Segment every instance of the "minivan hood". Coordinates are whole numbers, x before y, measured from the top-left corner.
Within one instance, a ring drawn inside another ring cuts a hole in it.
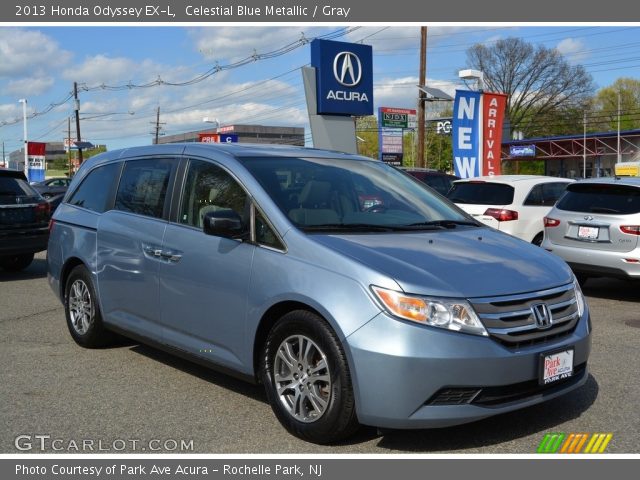
[[[551,288],[571,282],[573,277],[571,271],[564,261],[540,248],[518,239],[489,228],[463,228],[454,230],[407,233],[330,234],[309,234],[312,240],[392,278],[408,293],[466,298],[515,294]]]

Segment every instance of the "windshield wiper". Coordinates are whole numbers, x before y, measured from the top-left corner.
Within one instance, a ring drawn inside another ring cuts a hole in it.
[[[605,207],[601,207],[593,206],[595,207],[591,207],[590,212],[595,213],[620,213],[620,211],[615,209]]]
[[[428,227],[432,226],[441,227],[449,229],[457,228],[455,227],[460,226],[481,226],[477,221],[466,220],[441,219],[443,220],[437,220],[425,222],[419,222],[407,225],[407,227]]]
[[[301,229],[305,231],[370,231],[387,232],[397,230],[397,226],[388,226],[376,224],[356,223],[336,223],[332,224],[323,224],[300,226]]]

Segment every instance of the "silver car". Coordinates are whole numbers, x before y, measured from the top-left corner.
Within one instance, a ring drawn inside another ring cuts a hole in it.
[[[562,260],[539,248],[480,224],[430,189],[382,162],[337,152],[278,146],[190,144],[157,145],[110,152],[85,161],[53,217],[48,254],[49,284],[64,304],[69,332],[78,345],[91,348],[109,344],[115,331],[264,386],[276,418],[292,433],[311,442],[330,443],[352,434],[359,424],[393,428],[441,427],[459,424],[533,405],[577,389],[587,380],[590,345],[590,314],[574,275]]]
[[[565,194],[545,218],[545,237],[542,247],[566,260],[582,283],[590,277],[640,278],[640,253],[638,242],[640,234],[640,178],[601,178],[582,181],[569,185]]]

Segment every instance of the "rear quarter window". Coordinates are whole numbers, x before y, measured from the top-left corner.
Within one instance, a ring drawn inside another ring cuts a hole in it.
[[[559,210],[579,212],[620,214],[624,215],[640,213],[640,188],[624,185],[598,184],[572,184],[567,188],[567,192],[560,200],[556,206]]]
[[[550,182],[536,185],[531,190],[523,204],[526,206],[553,206],[562,195],[569,183],[567,182]]]
[[[99,213],[107,211],[111,206],[114,187],[121,167],[121,163],[114,163],[98,167],[88,173],[86,177],[72,195],[68,203],[83,208]]]
[[[486,182],[461,182],[459,183],[454,183],[447,196],[453,203],[487,205],[508,205],[513,203],[514,193],[514,187],[505,184]]]

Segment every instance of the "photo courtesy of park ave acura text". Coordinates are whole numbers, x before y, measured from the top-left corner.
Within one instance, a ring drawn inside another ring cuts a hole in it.
[[[362,8],[346,4],[148,5],[45,3],[20,6],[0,28],[0,315],[0,454],[11,455],[11,476],[98,476],[98,466],[104,476],[191,475],[330,476],[337,470],[312,454],[492,455],[526,454],[533,460],[572,458],[604,459],[639,453],[640,416],[637,347],[640,343],[640,85],[640,26],[610,23],[431,23],[354,23]],[[219,457],[189,457],[178,471],[150,454],[210,454]],[[270,464],[222,456],[279,454]],[[134,457],[108,457],[129,453],[156,461],[146,467]]]

